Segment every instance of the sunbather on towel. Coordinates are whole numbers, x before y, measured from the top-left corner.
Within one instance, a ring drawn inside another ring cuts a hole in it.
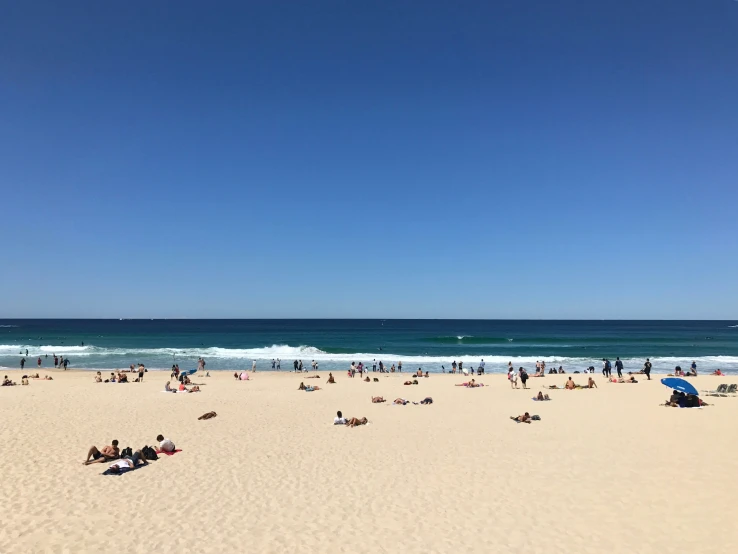
[[[170,386],[170,381],[167,381],[165,385],[165,392],[172,392],[176,393],[177,392],[176,389],[172,389]]]
[[[526,423],[530,424],[531,422],[531,418],[528,412],[526,412],[522,415],[516,416],[510,416],[511,419],[518,422]]]
[[[550,398],[548,394],[546,394],[544,395],[540,390],[535,400],[540,401],[546,401],[550,400]]]
[[[386,401],[383,397],[379,396],[375,397],[372,397],[372,403],[382,403]]]
[[[432,404],[433,402],[433,401],[432,397],[427,397],[425,398],[419,402],[419,404],[424,405]]]
[[[398,398],[393,401],[393,404],[400,405],[405,405],[409,402],[406,399]]]
[[[176,448],[174,443],[169,439],[160,434],[155,438],[159,443],[159,450],[167,452],[174,452]]]
[[[101,450],[94,446],[89,449],[87,457],[84,463],[82,464],[87,465],[94,463],[100,463],[117,459],[120,455],[120,451],[118,447],[118,440],[113,440],[110,446],[104,446]]]
[[[147,465],[148,463],[141,450],[136,450],[132,456],[123,458],[109,466],[108,471],[112,473],[118,473],[132,469],[134,469],[139,465]]]

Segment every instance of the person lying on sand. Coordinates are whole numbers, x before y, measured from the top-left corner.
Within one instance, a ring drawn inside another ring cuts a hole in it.
[[[426,397],[418,403],[413,402],[415,403],[412,404],[418,404],[423,405],[432,404],[433,402],[433,401],[432,397]]]
[[[327,383],[331,384],[335,384],[335,381],[333,376],[332,373],[329,373],[329,379],[328,377]]]
[[[213,418],[217,416],[217,413],[213,411],[206,413],[199,417],[198,420],[205,420]]]
[[[619,383],[635,383],[639,382],[635,379],[635,376],[631,373],[633,372],[629,372],[628,377],[622,378],[622,377],[617,379],[618,384]]]
[[[540,390],[536,398],[537,401],[546,401],[550,400],[550,398],[548,394],[546,394],[544,395]]]
[[[404,405],[408,404],[408,401],[406,399],[398,398],[393,401],[393,404],[400,405]]]
[[[51,376],[47,375],[40,379],[43,380],[53,380],[53,378]]]
[[[550,385],[549,384],[548,389],[558,389],[560,388],[556,385]]]
[[[519,422],[531,424],[531,418],[528,412],[526,412],[522,415],[516,416],[510,416],[510,419]]]
[[[315,375],[307,377],[304,379],[318,379],[321,377],[318,375]]]
[[[594,388],[598,388],[593,378],[591,376],[588,378],[588,382],[585,388],[589,388],[590,389]]]
[[[139,465],[148,465],[148,462],[145,458],[141,450],[137,450],[131,456],[122,458],[118,461],[109,466],[108,471],[114,473],[118,473],[122,470],[135,469]]]
[[[361,418],[357,418],[353,417],[355,418],[351,418],[346,422],[346,426],[351,427],[359,426],[361,425],[365,425],[369,422],[368,421],[366,417]]]
[[[110,446],[104,446],[101,450],[94,446],[89,449],[87,457],[84,463],[82,464],[87,465],[94,463],[100,463],[117,459],[120,455],[120,451],[118,447],[118,440],[113,440]]]
[[[372,403],[382,403],[387,401],[382,397],[380,396],[376,396],[378,397],[372,397]]]
[[[36,375],[28,375],[27,378],[34,379],[40,379],[40,377],[39,373],[34,374]]]
[[[539,368],[533,376],[534,377],[545,377],[545,375]]]
[[[474,388],[484,386],[481,384],[476,384],[475,379],[471,379],[469,382],[465,382],[461,384],[457,384],[454,386],[461,386],[469,388]]]
[[[405,385],[411,385],[414,383],[411,381],[406,381],[402,384]]]

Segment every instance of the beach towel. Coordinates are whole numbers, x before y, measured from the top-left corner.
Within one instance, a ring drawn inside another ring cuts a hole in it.
[[[171,456],[182,451],[181,449],[176,449],[173,451],[172,452],[164,451],[157,449],[156,452],[161,455],[161,454],[169,456]]]
[[[134,468],[123,468],[118,472],[112,472],[109,468],[104,471],[101,475],[112,475],[119,476],[133,471],[144,467],[149,467],[147,466],[151,464],[147,464],[143,465],[139,465]]]

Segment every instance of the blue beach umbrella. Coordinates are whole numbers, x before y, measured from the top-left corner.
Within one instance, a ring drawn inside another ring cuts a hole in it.
[[[676,390],[683,392],[687,394],[698,396],[699,394],[698,390],[690,383],[684,379],[671,377],[661,379],[661,383],[670,388]]]

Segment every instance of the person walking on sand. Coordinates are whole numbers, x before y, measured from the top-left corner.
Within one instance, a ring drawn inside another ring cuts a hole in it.
[[[648,360],[648,357],[644,365],[643,371],[645,375],[646,375],[648,380],[651,380],[650,375],[652,365],[649,358]]]
[[[281,359],[277,359],[277,364],[276,368],[277,370],[281,370]]]
[[[294,371],[295,372],[297,372],[298,368],[298,363],[300,363],[296,360],[295,359],[293,363]]]
[[[519,367],[519,375],[521,383],[522,383],[523,389],[527,389],[528,388],[526,384],[526,383],[528,379],[528,375],[526,371],[523,367]]]
[[[255,372],[256,372],[256,363],[255,359],[252,363],[252,373]]]
[[[203,371],[205,367],[206,363],[204,359],[201,356],[198,360],[198,365],[197,370],[199,371]]]
[[[517,382],[518,378],[513,369],[514,368],[510,368],[508,372],[508,379],[511,385],[511,388],[518,388]]]
[[[623,377],[622,376],[623,368],[623,364],[619,357],[616,358],[615,366],[617,371],[618,377],[619,378]]]
[[[24,368],[25,362],[26,364],[26,360],[23,356],[20,361],[20,367],[22,371]]]

